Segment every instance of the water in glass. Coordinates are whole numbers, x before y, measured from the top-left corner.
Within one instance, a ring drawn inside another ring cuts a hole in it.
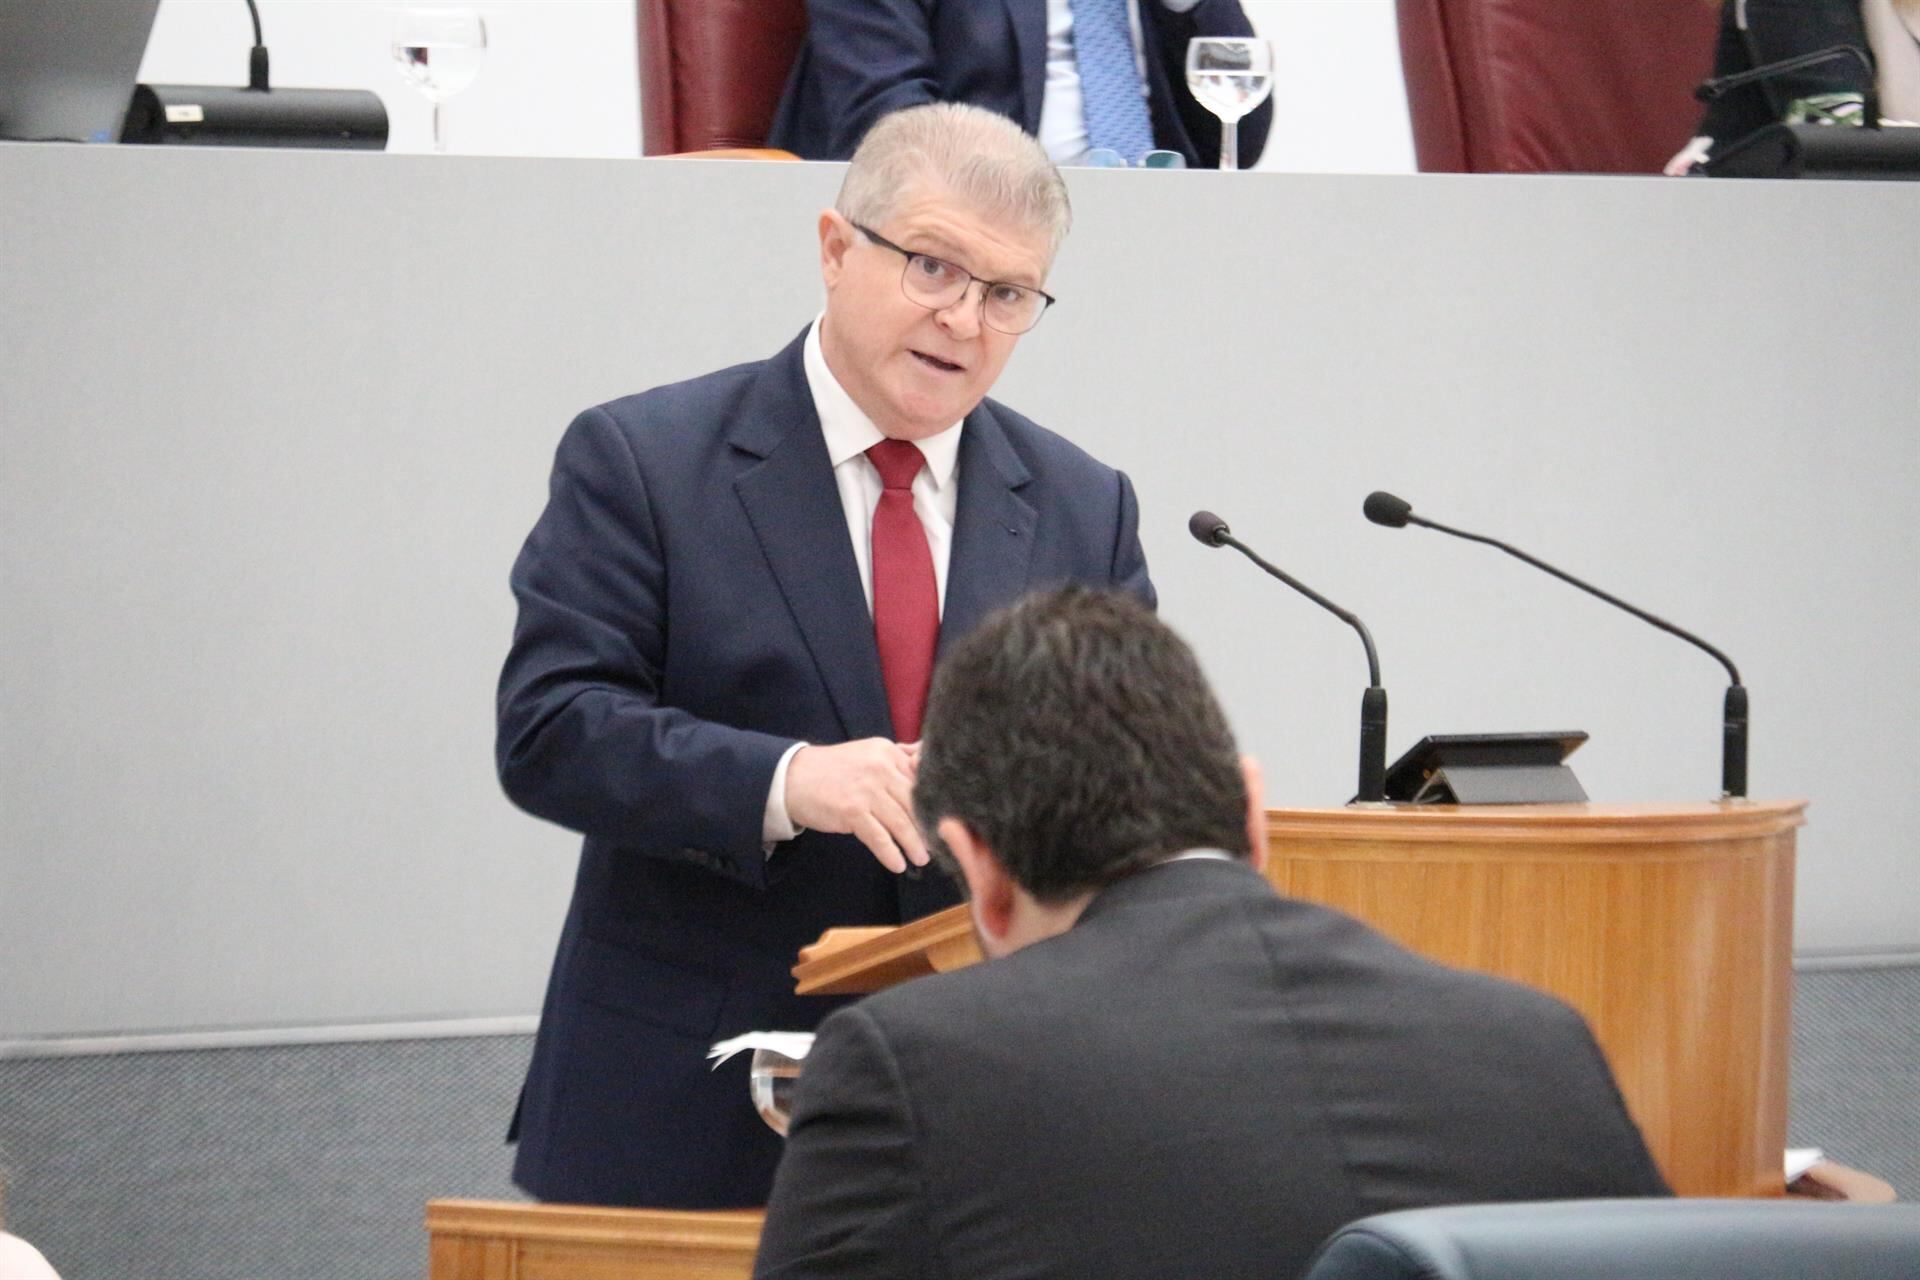
[[[793,1092],[804,1064],[772,1049],[759,1048],[754,1051],[750,1066],[750,1094],[757,1111],[770,1128],[783,1137],[787,1134],[791,1113]]]
[[[396,44],[393,51],[403,76],[431,101],[443,101],[468,87],[478,75],[485,49],[469,46],[443,44]]]
[[[1201,37],[1192,40],[1187,49],[1186,84],[1196,100],[1222,121],[1221,170],[1238,168],[1237,123],[1270,95],[1273,82],[1272,48],[1268,41],[1258,38]]]
[[[396,19],[390,46],[402,76],[422,92],[432,105],[434,151],[445,154],[447,148],[443,108],[447,99],[467,88],[478,74],[488,43],[485,20],[472,9],[438,7],[403,9]]]
[[[1196,99],[1221,120],[1239,120],[1265,100],[1272,88],[1272,73],[1226,71],[1208,71],[1189,75],[1188,84]]]

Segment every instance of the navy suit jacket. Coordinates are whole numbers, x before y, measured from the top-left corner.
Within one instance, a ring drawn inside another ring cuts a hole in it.
[[[1044,94],[1047,46],[1047,0],[808,0],[809,28],[774,121],[768,143],[810,159],[847,160],[869,128],[884,114],[934,100],[965,102],[1008,115],[1032,135],[1038,132]],[[1182,152],[1194,168],[1218,165],[1221,131],[1218,121],[1184,87],[1187,43],[1195,36],[1248,36],[1255,34],[1237,0],[1203,0],[1183,15],[1170,12],[1157,0],[1138,0],[1154,136],[1157,147]],[[1272,117],[1271,99],[1239,123],[1240,164],[1250,167],[1262,152]]]
[[[586,410],[558,446],[549,501],[511,572],[520,615],[499,688],[497,762],[506,793],[526,810],[586,836],[517,1119],[516,1182],[543,1200],[673,1207],[720,1207],[764,1204],[781,1145],[748,1102],[745,1056],[710,1071],[703,1054],[714,1041],[751,1029],[810,1029],[839,1002],[793,995],[794,953],[830,926],[897,923],[958,901],[954,886],[935,869],[909,880],[889,874],[855,838],[809,832],[765,855],[760,835],[775,764],[791,744],[892,736],[873,627],[802,360],[804,333],[777,356]],[[965,421],[958,458],[959,495],[940,635],[941,649],[1026,591],[1070,581],[1126,589],[1153,603],[1128,479],[1009,409],[985,400]]]

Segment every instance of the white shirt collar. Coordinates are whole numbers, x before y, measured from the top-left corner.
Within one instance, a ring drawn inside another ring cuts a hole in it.
[[[1191,860],[1212,860],[1231,861],[1235,860],[1232,855],[1220,850],[1208,849],[1195,849],[1172,855],[1164,859],[1161,864]]]
[[[819,418],[832,465],[837,468],[885,438],[834,376],[825,359],[820,336],[824,315],[817,317],[804,340],[803,363],[816,413]],[[936,490],[945,489],[955,475],[963,422],[914,442],[927,460],[927,472]]]

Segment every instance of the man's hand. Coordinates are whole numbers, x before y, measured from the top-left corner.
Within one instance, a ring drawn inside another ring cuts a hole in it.
[[[908,748],[879,737],[830,746],[803,746],[791,759],[786,777],[786,800],[789,817],[797,827],[857,836],[890,871],[903,872],[909,863],[924,867],[930,858],[912,815],[911,786],[917,760],[917,744]]]

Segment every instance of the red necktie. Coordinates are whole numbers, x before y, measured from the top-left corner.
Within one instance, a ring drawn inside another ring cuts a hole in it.
[[[918,447],[908,441],[887,439],[865,451],[882,478],[883,491],[874,514],[871,531],[873,609],[877,645],[896,741],[904,743],[918,740],[937,642],[939,622],[937,586],[932,557],[924,528],[914,509],[911,485],[926,462]]]

